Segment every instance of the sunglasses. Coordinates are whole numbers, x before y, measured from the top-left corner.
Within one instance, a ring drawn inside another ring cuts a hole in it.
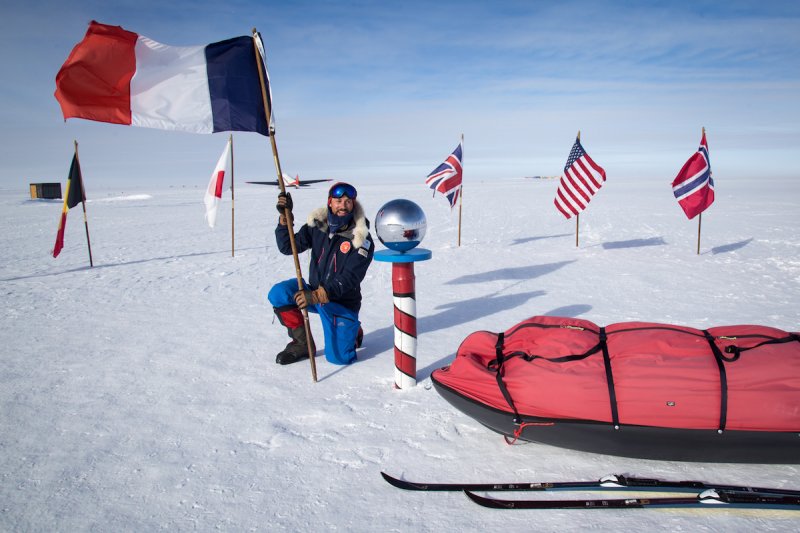
[[[341,198],[345,196],[351,199],[356,199],[357,195],[356,189],[351,185],[344,183],[337,183],[330,189],[329,193],[329,197],[334,198]]]

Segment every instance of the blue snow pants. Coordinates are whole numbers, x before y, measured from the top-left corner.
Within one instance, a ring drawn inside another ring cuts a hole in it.
[[[360,324],[357,313],[335,302],[324,304],[308,305],[308,311],[316,313],[320,316],[324,334],[324,353],[327,360],[331,363],[339,365],[345,365],[353,363],[356,359],[355,345]],[[297,279],[293,278],[274,284],[268,294],[268,299],[274,308],[278,308],[295,305],[294,295],[297,291]],[[304,287],[309,288],[304,279]]]

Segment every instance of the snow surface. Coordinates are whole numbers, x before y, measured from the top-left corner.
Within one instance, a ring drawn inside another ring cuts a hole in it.
[[[278,254],[273,238],[275,188],[236,184],[236,251],[231,258],[229,196],[224,200],[215,231],[204,225],[203,187],[104,192],[86,175],[87,208],[94,266],[90,269],[80,206],[69,212],[64,251],[56,260],[50,256],[62,203],[27,199],[25,191],[0,191],[0,288],[2,295],[0,402],[0,531],[617,531],[797,531],[798,512],[719,509],[680,510],[502,511],[480,508],[458,493],[403,492],[383,482],[380,471],[417,481],[520,482],[595,479],[611,473],[800,489],[798,465],[702,464],[639,460],[578,452],[532,443],[512,445],[449,405],[431,386],[430,372],[449,363],[462,339],[475,330],[501,331],[534,314],[582,317],[600,325],[629,320],[668,322],[702,328],[719,325],[760,324],[800,331],[800,181],[763,178],[729,180],[717,175],[717,201],[703,217],[701,253],[696,255],[697,220],[687,221],[671,194],[670,179],[609,180],[580,219],[580,247],[575,247],[575,222],[562,219],[552,203],[558,180],[520,179],[472,183],[466,175],[461,246],[457,246],[458,213],[419,183],[356,183],[370,219],[385,202],[399,197],[416,201],[427,213],[428,230],[422,246],[434,251],[432,260],[417,264],[418,386],[405,390],[393,389],[391,265],[374,262],[363,284],[365,339],[356,364],[339,368],[317,356],[318,383],[312,383],[309,361],[281,368],[273,358],[288,340],[264,297],[272,283],[294,276],[292,258]],[[298,219],[324,202],[325,185],[293,192]],[[319,346],[323,335],[316,315],[311,324]]]

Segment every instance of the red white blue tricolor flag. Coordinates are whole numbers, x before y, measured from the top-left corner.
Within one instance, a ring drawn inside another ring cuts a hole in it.
[[[268,136],[275,128],[268,127],[264,109],[260,78],[264,79],[269,107],[271,103],[267,71],[259,35],[237,37],[203,46],[168,46],[122,28],[92,21],[83,40],[76,45],[57,74],[55,96],[61,106],[64,118],[78,118],[111,123],[194,133],[209,133],[227,131],[249,131]]]
[[[600,188],[606,180],[606,175],[604,169],[595,163],[585,151],[577,137],[575,142],[570,153],[564,169],[564,174],[561,178],[554,202],[557,209],[568,219],[578,214],[586,208],[592,197]]]
[[[207,222],[212,229],[215,225],[218,207],[220,203],[223,191],[227,189],[225,186],[225,178],[231,179],[232,165],[232,152],[231,147],[232,141],[229,139],[223,152],[213,172],[208,186],[205,193],[204,200],[206,211],[205,217]]]
[[[704,129],[701,141],[697,152],[691,156],[681,169],[672,183],[673,193],[687,217],[691,219],[701,213],[713,203],[715,197],[714,192],[714,182],[711,176],[711,172],[707,141]]]
[[[434,190],[434,196],[437,191],[446,196],[452,209],[459,197],[461,190],[463,175],[463,166],[462,143],[459,143],[456,149],[447,157],[445,161],[441,164],[428,175],[426,179],[426,183],[430,188]]]

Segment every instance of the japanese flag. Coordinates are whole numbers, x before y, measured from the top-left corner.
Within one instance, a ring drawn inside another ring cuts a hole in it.
[[[231,172],[232,165],[231,150],[231,141],[230,138],[212,174],[209,184],[205,193],[204,201],[206,209],[206,213],[205,218],[211,228],[215,226],[218,205],[220,204],[222,194],[225,189],[224,184],[225,179]]]

